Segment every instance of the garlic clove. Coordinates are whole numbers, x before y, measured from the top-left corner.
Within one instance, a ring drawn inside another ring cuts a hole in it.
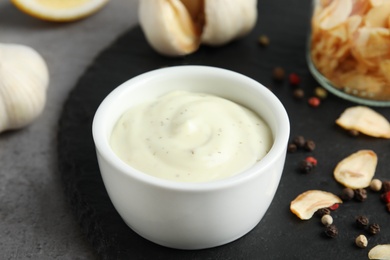
[[[0,132],[21,128],[29,124],[40,115],[44,107],[46,99],[46,92],[49,81],[49,74],[47,66],[40,54],[30,47],[22,45],[12,44],[0,44]]]
[[[224,44],[243,36],[250,32],[255,25],[257,18],[257,0],[150,0],[141,0],[139,3],[139,8],[138,12],[140,25],[148,42],[155,50],[161,54],[169,56],[175,56],[186,55],[194,52],[199,48],[200,44],[204,44],[216,46]]]
[[[256,24],[257,18],[257,0],[205,0],[205,23],[201,38],[202,43],[216,46],[221,45],[243,36],[250,32]]]
[[[157,52],[170,56],[174,56],[185,55],[193,52],[198,49],[200,42],[199,37],[199,33],[195,24],[192,19],[191,15],[184,4],[179,0],[141,0],[139,3],[139,21],[146,38],[149,43]]]

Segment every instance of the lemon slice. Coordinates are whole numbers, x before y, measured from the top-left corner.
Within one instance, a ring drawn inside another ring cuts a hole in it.
[[[96,12],[104,6],[110,0],[11,0],[14,5],[19,9],[24,12],[34,17],[45,20],[50,21],[61,22],[65,22],[77,20],[88,16]]]

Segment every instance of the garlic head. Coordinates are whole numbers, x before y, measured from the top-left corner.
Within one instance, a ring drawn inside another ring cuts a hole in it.
[[[21,128],[29,124],[40,115],[43,110],[46,100],[46,92],[49,81],[49,74],[47,66],[41,55],[36,51],[30,47],[24,45],[12,44],[4,44],[0,43],[0,132]]]
[[[148,42],[155,50],[161,54],[169,56],[177,56],[189,54],[195,52],[201,44],[216,46],[225,44],[250,32],[255,25],[257,18],[257,0],[140,0],[138,13],[140,25]]]

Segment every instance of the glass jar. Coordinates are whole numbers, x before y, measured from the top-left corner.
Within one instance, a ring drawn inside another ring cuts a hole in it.
[[[308,47],[307,56],[309,68],[313,75],[322,86],[334,94],[351,101],[372,106],[390,106],[390,1],[386,0],[313,0],[313,11],[311,21],[311,30]]]

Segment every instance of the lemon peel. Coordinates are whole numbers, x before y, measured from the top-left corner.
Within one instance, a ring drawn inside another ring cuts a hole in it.
[[[36,18],[48,21],[59,22],[68,22],[78,20],[86,17],[91,15],[95,13],[108,3],[109,0],[43,0],[10,0],[17,8],[23,12]]]

